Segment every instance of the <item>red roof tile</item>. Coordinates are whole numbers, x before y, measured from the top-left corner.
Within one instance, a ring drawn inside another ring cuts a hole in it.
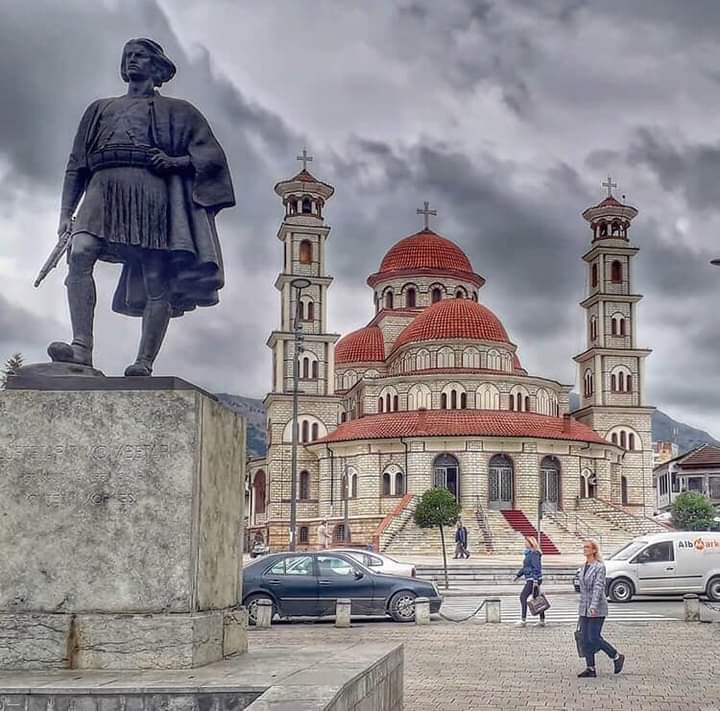
[[[368,278],[368,282],[371,286],[381,279],[396,275],[416,273],[445,273],[461,277],[480,286],[485,282],[481,277],[473,272],[472,265],[463,251],[454,243],[431,230],[424,230],[399,241],[386,253],[377,272]]]
[[[531,413],[479,410],[420,410],[416,411],[388,413],[367,416],[341,424],[336,430],[318,442],[331,442],[384,439],[403,437],[461,436],[489,436],[513,438],[524,437],[577,441],[610,444],[588,426],[570,418],[554,417]]]
[[[500,320],[487,307],[468,299],[446,299],[432,305],[414,319],[400,334],[396,340],[393,351],[408,343],[432,340],[465,339],[491,341],[509,343],[509,338]]]
[[[385,357],[383,332],[376,326],[369,326],[355,331],[348,334],[337,342],[335,352],[335,364],[342,364],[362,362],[371,362],[384,361]]]

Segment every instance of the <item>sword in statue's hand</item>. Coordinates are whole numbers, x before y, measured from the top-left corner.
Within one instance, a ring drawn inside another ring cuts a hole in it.
[[[33,285],[37,288],[45,278],[58,264],[60,260],[66,253],[70,246],[74,218],[72,218],[67,229],[59,235],[58,241],[42,267]]]

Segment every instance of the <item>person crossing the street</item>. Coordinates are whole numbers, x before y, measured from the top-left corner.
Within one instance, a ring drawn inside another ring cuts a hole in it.
[[[532,595],[535,599],[539,594],[540,586],[542,583],[542,552],[535,536],[525,536],[525,551],[522,568],[516,573],[515,581],[523,578],[525,582],[520,595],[521,615],[521,620],[515,625],[523,628],[526,624],[527,610],[527,600]],[[545,627],[545,613],[541,612],[536,626]]]
[[[455,539],[456,545],[454,559],[462,558],[469,558],[470,554],[468,550],[468,532],[461,519],[458,519],[455,535]]]
[[[608,613],[608,607],[605,590],[606,580],[606,568],[601,556],[598,542],[589,539],[582,545],[586,561],[579,575],[580,596],[579,611],[579,626],[586,663],[586,669],[577,676],[581,678],[596,678],[595,656],[597,651],[603,651],[612,660],[615,674],[621,673],[626,658],[601,636],[602,628]]]

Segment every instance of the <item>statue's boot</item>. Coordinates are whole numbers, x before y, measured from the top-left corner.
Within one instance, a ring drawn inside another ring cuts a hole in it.
[[[96,291],[94,279],[92,275],[92,265],[78,268],[71,264],[71,269],[65,281],[67,289],[70,314],[73,333],[73,338],[70,344],[58,341],[51,343],[48,348],[48,354],[53,362],[75,363],[92,367],[94,313],[96,302]]]
[[[136,361],[125,370],[125,376],[151,376],[153,365],[161,347],[166,333],[170,318],[170,305],[164,296],[162,299],[149,299],[146,304],[142,319],[142,334],[138,354]]]

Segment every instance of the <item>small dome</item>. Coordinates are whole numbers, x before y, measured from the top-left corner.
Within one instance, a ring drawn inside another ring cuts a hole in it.
[[[337,342],[335,352],[335,362],[339,365],[352,363],[384,361],[385,357],[383,332],[376,326],[369,326],[347,334]]]
[[[494,341],[510,344],[509,338],[503,325],[495,314],[486,307],[468,299],[445,299],[430,306],[413,320],[400,334],[394,344],[394,350],[412,342],[420,342],[430,340],[443,340],[456,339]]]
[[[382,280],[398,275],[423,273],[452,275],[471,282],[481,287],[485,280],[473,272],[472,266],[466,255],[456,244],[428,229],[405,238],[398,242],[386,253],[377,272],[368,278],[368,284],[372,286]]]

